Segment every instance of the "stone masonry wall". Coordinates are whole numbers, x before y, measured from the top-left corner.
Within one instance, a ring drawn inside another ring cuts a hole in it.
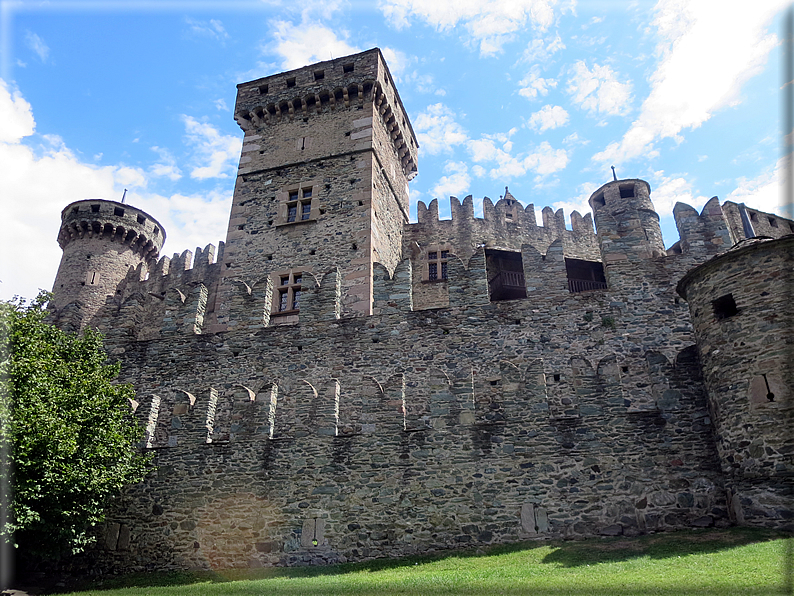
[[[103,566],[117,570],[310,564],[391,556],[534,537],[575,537],[727,523],[726,502],[689,325],[681,325],[685,307],[652,294],[636,297],[609,292],[533,294],[525,300],[484,305],[476,293],[458,295],[456,307],[415,312],[393,292],[377,290],[395,306],[373,317],[315,320],[294,326],[207,335],[180,334],[155,341],[108,343],[123,363],[123,380],[136,384],[139,415],[156,455],[157,472],[125,493],[112,508],[99,555]],[[407,277],[378,278],[378,286],[410,287]]]
[[[794,235],[777,240],[748,240],[690,272],[679,285],[680,291],[688,300],[696,331],[723,470],[732,495],[732,513],[739,522],[776,526],[789,524],[794,516],[792,482],[794,475],[794,436],[788,431],[794,424],[794,398],[791,393],[792,382],[791,351],[794,340],[790,303],[794,254]]]

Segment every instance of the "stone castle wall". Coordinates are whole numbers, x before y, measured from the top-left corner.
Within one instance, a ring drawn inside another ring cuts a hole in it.
[[[536,295],[524,300],[492,304],[481,294],[450,308],[411,312],[395,298],[411,287],[409,278],[376,281],[376,294],[392,312],[365,318],[336,318],[245,333],[180,335],[154,342],[108,344],[125,362],[123,380],[135,383],[139,397],[138,416],[146,426],[159,471],[114,504],[101,557],[104,565],[118,569],[296,564],[356,560],[539,537],[614,534],[728,523],[728,511],[690,327],[679,322],[686,309],[669,294],[661,297],[604,293]],[[466,285],[467,271],[454,267],[456,285]],[[122,549],[112,541],[119,528],[127,528]],[[659,321],[649,334],[648,311]],[[469,271],[478,272],[478,256],[469,263]]]
[[[381,53],[376,49],[239,85],[235,116],[245,134],[226,242],[159,259],[150,216],[110,201],[93,201],[103,218],[90,223],[66,208],[60,240],[65,253],[54,289],[53,320],[66,328],[90,325],[103,331],[111,358],[122,361],[121,380],[137,388],[137,415],[147,434],[142,448],[155,453],[156,470],[113,502],[92,561],[105,570],[314,564],[395,556],[534,538],[612,535],[737,523],[791,528],[790,482],[794,464],[794,445],[778,431],[792,423],[788,288],[794,221],[747,209],[759,238],[746,240],[737,204],[710,200],[701,212],[679,202],[673,212],[681,239],[666,251],[647,181],[614,179],[589,198],[595,216],[572,213],[569,231],[562,210],[542,209],[542,224],[508,192],[495,204],[485,197],[482,218],[474,218],[473,200],[451,198],[451,220],[439,220],[437,201],[418,205],[418,222],[408,223],[408,181],[417,173],[417,142]],[[86,278],[98,249],[108,261],[101,291],[73,284]],[[141,229],[131,234],[123,220],[133,214]]]

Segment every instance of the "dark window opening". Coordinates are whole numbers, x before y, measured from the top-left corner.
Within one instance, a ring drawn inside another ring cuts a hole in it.
[[[485,253],[488,284],[491,302],[526,298],[526,290],[521,253],[509,251],[486,249]]]
[[[738,314],[739,311],[732,294],[727,294],[713,301],[712,302],[713,309],[716,319],[720,320],[728,318]]]
[[[560,382],[560,378],[561,378],[560,374],[554,374],[553,376],[553,380],[556,382]]]
[[[114,215],[119,217],[123,217],[125,212],[124,208],[116,207],[114,209]]]
[[[601,194],[598,196],[593,198],[593,205],[605,206],[605,201],[604,196],[605,195]]]
[[[449,250],[443,250],[441,251],[428,251],[428,280],[433,281],[441,279],[442,280],[447,280],[447,259],[449,255]]]
[[[140,215],[138,215],[137,218],[137,222],[142,225],[146,223],[146,219],[144,216]]]
[[[91,205],[91,211],[95,213],[99,212],[100,209],[100,205]]]
[[[262,85],[258,87],[260,95],[264,95],[268,93],[268,85]]]
[[[628,373],[629,368],[627,367],[629,366],[623,366],[622,365],[621,370],[624,373]]]
[[[296,86],[296,79],[293,77],[294,78],[290,78],[286,79],[286,84],[287,88],[291,88]]]
[[[324,70],[314,71],[314,80],[316,81],[323,80],[324,78]]]
[[[299,310],[302,277],[302,273],[291,273],[279,277],[279,287],[277,288],[278,304],[277,304],[279,312]]]
[[[750,219],[752,222],[756,222],[758,221],[757,214],[749,211]]]
[[[577,259],[565,258],[566,270],[569,292],[573,293],[596,290],[606,290],[607,286],[602,263]]]
[[[777,220],[774,218],[770,218],[772,217],[768,218],[770,226],[773,227],[778,227]]]
[[[621,198],[631,198],[635,197],[634,186],[633,184],[631,185],[621,185],[619,188]]]
[[[346,73],[352,73],[354,70],[354,64],[350,63],[343,66],[343,72]]]
[[[76,214],[77,213],[79,212],[79,207],[75,207],[73,208],[72,209],[72,213]]]
[[[156,236],[159,234],[159,228],[155,226],[153,229],[153,235]]]

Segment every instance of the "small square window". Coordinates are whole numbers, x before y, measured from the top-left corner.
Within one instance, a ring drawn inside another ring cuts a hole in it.
[[[436,260],[438,257],[438,253],[436,252],[429,252],[428,255],[428,259],[431,260]]]
[[[713,301],[712,304],[714,313],[717,320],[722,320],[738,314],[738,309],[732,294],[727,294]]]
[[[142,216],[143,215],[138,215],[137,218],[137,222],[142,225],[146,223],[146,217]]]
[[[346,73],[352,73],[354,70],[354,64],[350,63],[343,66],[343,72]]]
[[[124,208],[116,207],[114,209],[114,215],[119,217],[123,217],[125,212]]]
[[[72,213],[77,214],[79,211],[79,207],[73,207],[72,209]]]
[[[449,254],[449,251],[447,250],[442,250],[441,253],[441,258],[443,259],[447,259]]]
[[[91,211],[95,213],[98,213],[100,210],[100,205],[96,204],[98,205],[91,205]]]
[[[260,95],[264,95],[268,93],[268,85],[262,85],[258,87]]]
[[[775,228],[778,227],[778,224],[776,219],[771,217],[769,218],[768,218],[770,226]]]
[[[312,188],[310,187],[302,190],[302,194],[303,198],[311,198],[312,196]]]
[[[296,79],[293,77],[291,78],[286,79],[286,84],[287,88],[291,88],[296,86]]]
[[[293,191],[290,191],[289,194],[289,200],[292,201],[296,201],[298,198],[299,194],[297,190]]]
[[[314,74],[314,79],[315,81],[319,81],[324,79],[324,72],[325,71],[321,70],[319,71],[315,71]]]

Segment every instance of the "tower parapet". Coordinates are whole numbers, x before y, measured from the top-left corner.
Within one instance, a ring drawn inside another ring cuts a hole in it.
[[[64,251],[53,288],[53,298],[52,305],[57,317],[59,312],[70,304],[70,321],[61,323],[68,327],[80,329],[91,319],[105,302],[107,297],[116,294],[120,282],[124,280],[130,268],[135,269],[142,265],[141,275],[145,275],[147,269],[157,258],[167,235],[162,225],[145,212],[127,204],[106,200],[82,200],[70,204],[62,212],[62,221],[58,236],[58,243]]]
[[[624,261],[635,262],[646,259],[666,255],[658,216],[650,198],[650,186],[646,181],[638,179],[625,179],[607,183],[592,194],[589,200],[594,216],[597,235],[605,265]]]

